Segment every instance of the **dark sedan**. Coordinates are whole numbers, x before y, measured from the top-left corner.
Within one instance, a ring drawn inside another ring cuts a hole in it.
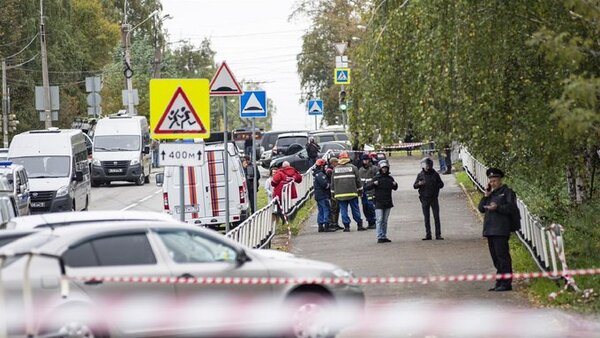
[[[304,149],[291,155],[281,156],[271,160],[270,167],[275,167],[279,168],[284,161],[288,161],[292,167],[293,167],[301,173],[304,173],[310,169],[309,158],[306,150]]]

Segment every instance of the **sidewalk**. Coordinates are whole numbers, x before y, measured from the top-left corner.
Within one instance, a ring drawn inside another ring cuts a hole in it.
[[[376,276],[417,276],[486,273],[495,273],[487,247],[487,242],[481,237],[482,226],[469,205],[465,195],[457,184],[454,175],[441,175],[445,185],[440,194],[441,217],[443,241],[421,241],[425,234],[422,213],[417,191],[412,187],[415,178],[420,169],[418,157],[399,157],[390,159],[391,172],[400,187],[394,194],[394,207],[389,219],[388,236],[393,242],[386,244],[376,244],[375,230],[357,232],[355,222],[351,226],[352,232],[318,233],[316,226],[316,212],[310,218],[301,232],[292,242],[292,252],[298,256],[330,262],[351,270],[357,277]],[[482,301],[496,305],[528,306],[527,301],[516,292],[495,293],[486,291],[494,282],[465,282],[433,283],[426,285],[409,284],[381,285],[370,285],[364,287],[368,303],[403,300],[430,301],[458,300],[465,301]]]

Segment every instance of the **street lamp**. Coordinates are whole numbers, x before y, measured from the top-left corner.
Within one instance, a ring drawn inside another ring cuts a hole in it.
[[[128,112],[129,115],[135,115],[134,105],[133,98],[133,85],[132,83],[133,71],[131,67],[130,52],[130,36],[131,32],[139,27],[144,23],[158,14],[159,12],[158,10],[154,10],[148,17],[138,24],[131,29],[129,28],[129,24],[125,23],[122,26],[122,32],[125,33],[124,38],[125,51],[124,52],[125,64],[124,75],[126,79],[127,100]]]

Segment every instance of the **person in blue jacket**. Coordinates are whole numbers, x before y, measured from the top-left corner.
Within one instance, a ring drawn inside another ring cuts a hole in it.
[[[318,211],[317,219],[318,227],[318,232],[333,232],[337,230],[336,228],[332,228],[329,223],[330,205],[330,180],[325,171],[327,162],[323,159],[317,159],[313,170],[314,182],[314,197],[317,203]]]

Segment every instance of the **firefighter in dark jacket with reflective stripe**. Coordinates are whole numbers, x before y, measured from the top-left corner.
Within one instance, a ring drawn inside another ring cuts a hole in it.
[[[418,175],[413,185],[414,189],[418,189],[420,202],[421,201],[426,233],[424,240],[432,240],[430,217],[430,208],[433,213],[435,225],[435,232],[436,240],[443,240],[441,233],[441,225],[439,211],[439,203],[438,198],[440,189],[444,188],[444,184],[440,176],[433,168],[433,162],[429,157],[422,159],[421,164],[422,170]]]
[[[357,231],[363,231],[367,229],[363,227],[359,206],[358,198],[362,192],[362,186],[357,167],[350,163],[350,159],[348,153],[344,151],[339,156],[338,165],[333,169],[331,183],[331,190],[334,196],[338,201],[344,227],[344,232],[350,232],[350,218],[348,214],[348,205],[351,209],[352,215],[358,226]]]
[[[375,215],[374,196],[374,186],[371,184],[373,179],[378,172],[378,168],[373,163],[372,157],[368,154],[362,154],[362,165],[359,170],[359,176],[363,186],[363,190],[361,198],[362,201],[363,213],[368,223],[368,229],[376,229],[375,223],[376,221]]]
[[[502,179],[505,175],[500,169],[494,168],[490,168],[485,172],[489,179],[489,183],[485,191],[485,195],[481,200],[478,208],[481,213],[485,213],[483,228],[483,236],[487,238],[489,250],[495,267],[498,274],[512,274],[512,262],[509,249],[509,240],[511,229],[511,214],[518,212],[516,201],[516,194],[508,187],[502,184]],[[496,281],[496,285],[488,291],[508,291],[512,290],[512,279],[500,279]]]

